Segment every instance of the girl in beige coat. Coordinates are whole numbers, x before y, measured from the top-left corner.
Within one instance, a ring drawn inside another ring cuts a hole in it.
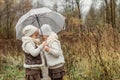
[[[36,40],[39,34],[38,28],[37,28],[32,25],[30,25],[26,26],[23,30],[24,37],[23,35],[22,39],[22,48],[25,54],[25,61],[24,65],[26,74],[26,80],[41,80],[42,76],[41,68],[40,67],[44,66],[43,60],[44,60],[42,56],[41,52],[43,48],[43,44],[44,46],[43,42],[41,45],[37,46],[36,44],[37,40]]]

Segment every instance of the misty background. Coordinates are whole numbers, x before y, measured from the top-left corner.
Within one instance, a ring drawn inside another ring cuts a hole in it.
[[[24,53],[22,50],[21,46],[22,42],[20,40],[16,40],[16,34],[15,27],[17,22],[20,17],[30,10],[34,8],[38,8],[45,7],[49,8],[52,10],[60,13],[66,17],[66,28],[65,30],[58,33],[59,39],[61,43],[66,63],[65,64],[66,75],[64,76],[64,80],[120,80],[120,0],[0,0],[0,80],[24,80],[25,72],[23,67],[24,57]],[[46,74],[47,71],[42,72]],[[44,79],[42,80],[46,80],[48,79]]]

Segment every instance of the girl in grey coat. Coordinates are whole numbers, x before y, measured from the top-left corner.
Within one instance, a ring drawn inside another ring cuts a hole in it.
[[[50,78],[53,80],[63,80],[63,77],[65,73],[64,66],[65,61],[64,58],[63,53],[61,47],[60,40],[59,42],[57,34],[53,32],[50,26],[51,25],[45,24],[44,23],[41,27],[41,29],[39,30],[42,40],[45,41],[46,44],[43,49],[45,60],[46,64],[48,68]]]

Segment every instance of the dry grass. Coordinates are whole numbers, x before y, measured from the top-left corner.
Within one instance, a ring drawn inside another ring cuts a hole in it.
[[[0,80],[23,80],[24,76],[23,59],[23,54],[22,56],[23,53],[20,54],[22,55],[12,55],[12,53],[10,53],[6,55],[2,54],[0,56]]]
[[[23,52],[21,50],[21,46],[20,48],[21,42],[17,41],[13,39],[9,40],[11,39],[7,40],[3,39],[0,39],[0,80],[23,80],[24,76],[23,59],[24,61],[23,57],[24,58]]]
[[[92,28],[94,29],[88,28],[87,27],[84,31],[80,30],[82,32],[76,33],[70,33],[70,34],[67,32],[63,33],[60,37],[61,37],[62,47],[63,48],[66,61],[66,65],[68,80],[119,80],[120,78],[120,44],[120,40],[119,36],[120,34],[110,26],[108,25],[103,26],[105,27],[99,27],[99,26]]]
[[[63,50],[66,62],[65,66],[66,70],[66,74],[64,80],[120,80],[120,37],[120,33],[119,33],[109,25],[103,25],[105,26],[88,27],[83,26],[79,26],[79,30],[78,32],[77,28],[71,31],[71,29],[70,29],[67,31],[61,32],[59,35]],[[23,54],[21,51],[21,44],[19,41],[13,40],[1,40],[0,43],[1,44],[0,47],[1,48],[0,53],[0,71],[1,69],[0,77],[1,75],[0,80],[19,80],[19,79],[23,80],[24,74],[24,69],[22,65],[23,63]]]

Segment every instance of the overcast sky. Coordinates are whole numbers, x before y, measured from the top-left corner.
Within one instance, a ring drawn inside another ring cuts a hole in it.
[[[63,5],[62,7],[64,0],[32,0],[32,5],[35,6],[37,6],[35,5],[39,2],[38,1],[45,5],[45,6],[49,6],[47,7],[52,8],[55,3],[56,3],[58,7],[58,11],[62,10],[63,9]]]
[[[101,8],[101,6],[103,6],[104,5],[104,0],[80,0],[81,15],[82,14],[83,19],[85,19],[86,16],[89,13],[89,11],[91,9],[92,6],[96,12],[99,11],[100,8]],[[64,7],[62,5],[65,5],[65,0],[32,0],[32,3],[34,7],[38,3],[38,1],[42,1],[42,4],[44,4],[45,6],[48,6],[49,8],[52,8],[52,7],[56,3],[58,5],[58,9],[57,10],[60,11],[60,10],[63,10]],[[116,1],[117,5],[120,4],[120,0],[118,0]],[[93,1],[95,1],[93,2]],[[95,2],[95,3],[94,2]],[[93,4],[94,3],[94,4]]]
[[[91,7],[92,6],[95,10],[99,10],[100,9],[102,5],[104,5],[103,1],[105,0],[80,0],[81,9],[83,13],[89,11]],[[64,2],[66,1],[64,0],[31,0],[34,7],[38,2],[39,1],[41,2],[42,1],[42,2],[45,6],[49,6],[51,9],[52,7],[55,3],[58,5],[58,11],[62,10],[63,8],[63,6],[61,6],[66,4]],[[120,4],[120,0],[117,0],[116,3],[119,4]],[[97,3],[94,3],[94,5],[91,3],[95,2]],[[73,1],[74,1],[75,0],[73,0]]]

